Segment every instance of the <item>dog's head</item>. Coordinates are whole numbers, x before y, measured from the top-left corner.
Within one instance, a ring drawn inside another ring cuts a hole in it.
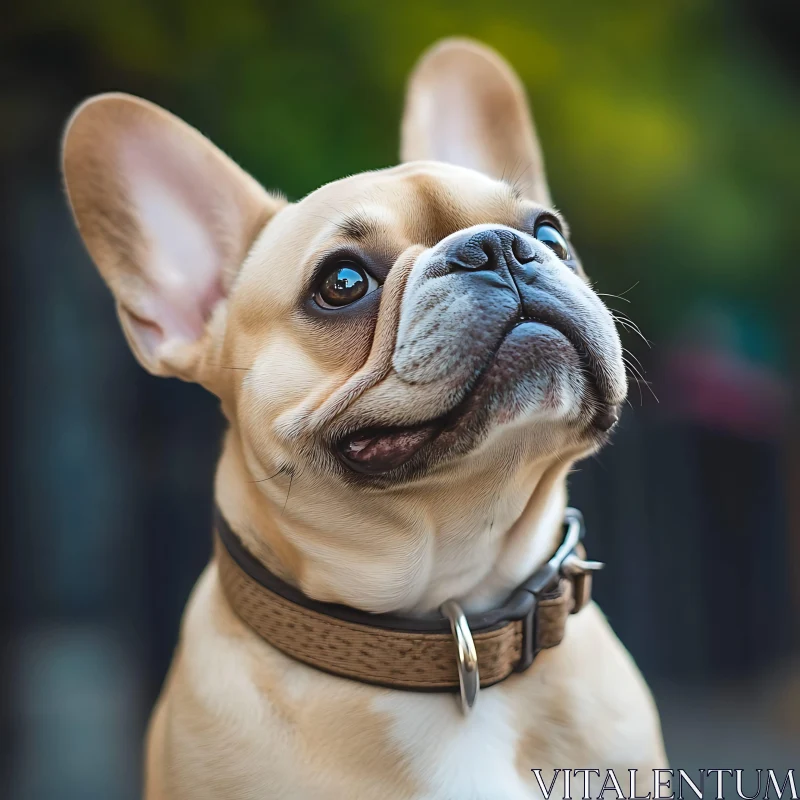
[[[478,463],[500,475],[543,458],[569,461],[598,447],[615,421],[627,389],[622,353],[612,316],[590,286],[571,243],[566,222],[552,207],[529,111],[518,79],[495,53],[469,42],[447,41],[424,56],[410,80],[402,129],[402,166],[333,181],[294,204],[265,191],[199,133],[155,105],[124,95],[104,95],[81,105],[69,124],[64,143],[65,184],[83,239],[114,294],[123,327],[135,355],[150,372],[197,381],[216,393],[240,437],[251,475],[258,479],[278,473],[304,477],[309,490],[355,491],[396,490],[460,480]]]
[[[627,390],[621,348],[610,313],[589,286],[561,215],[552,208],[529,112],[518,80],[493,53],[466,42],[445,42],[428,53],[411,77],[402,134],[403,166],[350,177],[324,186],[293,205],[267,193],[197,132],[150,103],[123,95],[100,96],[81,106],[70,123],[63,148],[67,189],[83,239],[116,297],[123,327],[137,357],[150,372],[197,380],[220,394],[262,465],[321,471],[342,480],[388,484],[450,469],[456,463],[501,447],[522,457],[597,446],[615,420]]]

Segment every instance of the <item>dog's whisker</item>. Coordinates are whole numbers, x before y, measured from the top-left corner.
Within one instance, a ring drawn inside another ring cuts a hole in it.
[[[596,292],[597,295],[601,297],[606,297],[618,299],[622,300],[625,302],[630,303],[633,301],[623,296],[636,287],[641,281],[637,281],[627,289],[620,294],[608,293],[600,292]]]
[[[654,398],[658,404],[660,401],[653,389],[651,382],[646,380],[644,376],[645,370],[639,359],[630,350],[624,349],[624,353],[634,359],[639,368],[637,368],[629,361],[628,361],[623,354],[623,359],[627,365],[627,366],[636,371],[636,380],[641,393],[641,384],[643,383]]]
[[[290,472],[290,479],[286,497],[281,511],[281,517],[285,511],[291,491],[294,476],[294,472]]]
[[[631,320],[616,309],[611,309],[613,320],[627,330],[639,336],[646,345],[650,348],[652,348],[652,344],[643,334],[637,325]]]
[[[629,368],[632,371],[641,395],[641,385],[644,384],[648,389],[658,404],[660,401],[655,393],[649,381],[646,380],[640,370],[630,361],[623,354],[623,361]],[[643,398],[641,398],[643,402]]]
[[[638,366],[631,361],[628,356],[635,358],[631,352],[624,348],[622,357],[624,362],[634,370],[636,371],[636,375],[643,380],[645,380],[642,370],[641,364],[638,363],[638,359],[636,359]]]
[[[622,296],[626,294],[638,286],[640,282],[639,279],[632,284],[629,288],[622,292]]]
[[[645,342],[650,343],[642,333],[638,325],[625,314],[616,309],[612,309],[614,317],[621,323],[629,327],[629,329],[640,335]]]
[[[605,463],[600,460],[600,453],[593,453],[590,457],[591,460],[605,472],[609,471],[608,467]],[[613,441],[607,443],[607,446],[613,446]],[[577,472],[581,470],[576,470]]]
[[[617,294],[600,292],[595,292],[600,297],[604,297],[618,299],[631,304],[631,300],[622,296]]]
[[[269,481],[281,474],[286,472],[286,469],[282,467],[278,471],[271,475],[262,479],[247,481],[250,483],[259,483]]]
[[[523,193],[523,188],[521,182],[526,173],[532,169],[532,164],[524,165],[524,168],[519,171],[510,182],[520,193]]]
[[[643,396],[641,388],[641,384],[640,380],[632,371],[626,361],[626,365],[629,367],[626,370],[630,376],[636,384],[640,395],[640,407],[644,406],[643,405]],[[631,408],[633,409],[632,403]]]
[[[521,165],[521,156],[518,155],[514,160],[509,173],[508,168],[508,157],[505,161],[501,179],[504,183],[508,183],[515,191],[520,191],[518,184],[519,178],[522,176],[516,174]],[[509,177],[505,178],[508,173]]]
[[[309,214],[317,219],[321,220],[331,225],[335,225],[336,221],[332,218],[330,218],[320,214]]]
[[[620,324],[628,330],[636,334],[649,346],[652,344],[643,334],[637,325],[625,317],[619,316],[615,316],[615,321]]]
[[[640,360],[632,351],[627,348],[623,348],[623,353],[632,358],[636,363],[640,369],[643,374],[646,372],[645,369]]]
[[[500,181],[502,182],[506,182],[505,180],[507,164],[508,164],[508,160],[507,157],[504,161],[503,166],[500,177]]]

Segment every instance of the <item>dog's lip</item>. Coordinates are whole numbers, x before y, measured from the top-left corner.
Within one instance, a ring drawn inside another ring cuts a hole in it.
[[[607,394],[596,358],[592,356],[578,327],[565,315],[546,308],[537,308],[536,313],[530,315],[522,321],[537,322],[552,328],[560,333],[571,345],[578,357],[585,378],[591,389],[593,414],[591,422],[592,427],[600,434],[607,433],[616,426],[620,415],[620,406],[614,402],[606,399]]]
[[[496,355],[512,330],[533,320],[519,319],[505,332],[476,380],[458,404],[446,412],[429,420],[406,426],[371,426],[358,429],[337,439],[334,450],[340,461],[351,470],[364,474],[383,474],[404,465],[425,446],[430,444],[447,430],[452,430],[470,411],[473,398],[479,390],[495,359]],[[370,454],[382,449],[382,445],[402,438],[412,445],[398,458],[378,458],[373,461],[369,458]]]
[[[427,445],[431,444],[443,431],[453,429],[471,408],[471,401],[480,388],[483,379],[490,370],[498,352],[512,330],[524,324],[539,321],[520,317],[508,329],[501,338],[478,378],[459,403],[452,409],[432,419],[406,426],[371,426],[360,428],[337,439],[334,446],[334,451],[341,462],[351,470],[364,474],[384,474],[403,465]]]
[[[428,422],[410,426],[391,426],[360,429],[338,441],[335,449],[340,460],[352,470],[366,474],[381,474],[397,468],[406,463],[420,450],[436,438],[446,426],[446,416]]]
[[[341,462],[352,471],[373,475],[384,474],[402,466],[446,431],[455,429],[460,421],[472,410],[473,400],[495,361],[497,354],[511,332],[520,326],[533,323],[554,329],[570,343],[576,352],[596,396],[601,397],[595,370],[586,348],[577,330],[558,315],[538,314],[517,318],[502,336],[476,381],[458,404],[452,409],[430,420],[407,426],[370,426],[361,428],[339,437],[334,444],[334,451]],[[618,407],[600,402],[592,423],[599,433],[607,433],[618,421]]]

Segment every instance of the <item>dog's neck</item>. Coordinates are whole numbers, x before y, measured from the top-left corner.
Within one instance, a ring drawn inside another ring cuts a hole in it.
[[[411,489],[388,490],[380,493],[325,485],[294,475],[289,493],[289,476],[272,479],[268,488],[248,468],[236,428],[228,430],[216,478],[216,499],[223,513],[249,550],[270,570],[315,600],[336,602],[372,612],[433,613],[446,598],[458,598],[469,613],[498,606],[511,592],[553,554],[563,534],[562,522],[566,499],[566,476],[572,460],[553,459],[527,465],[492,481],[484,469],[443,486],[419,482]]]

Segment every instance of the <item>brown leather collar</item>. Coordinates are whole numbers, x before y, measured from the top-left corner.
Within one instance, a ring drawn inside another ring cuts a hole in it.
[[[215,549],[221,583],[225,594],[235,613],[267,642],[293,658],[328,673],[389,688],[419,691],[464,691],[460,678],[454,629],[446,616],[427,618],[390,614],[372,614],[341,605],[314,601],[273,574],[247,550],[219,511],[215,509]],[[567,617],[583,608],[590,599],[591,572],[603,565],[583,560],[583,518],[578,510],[567,508],[565,518],[565,538],[554,556],[511,594],[509,599],[501,608],[465,616],[474,644],[481,688],[502,681],[513,673],[526,670],[540,651],[558,645],[563,638]]]

